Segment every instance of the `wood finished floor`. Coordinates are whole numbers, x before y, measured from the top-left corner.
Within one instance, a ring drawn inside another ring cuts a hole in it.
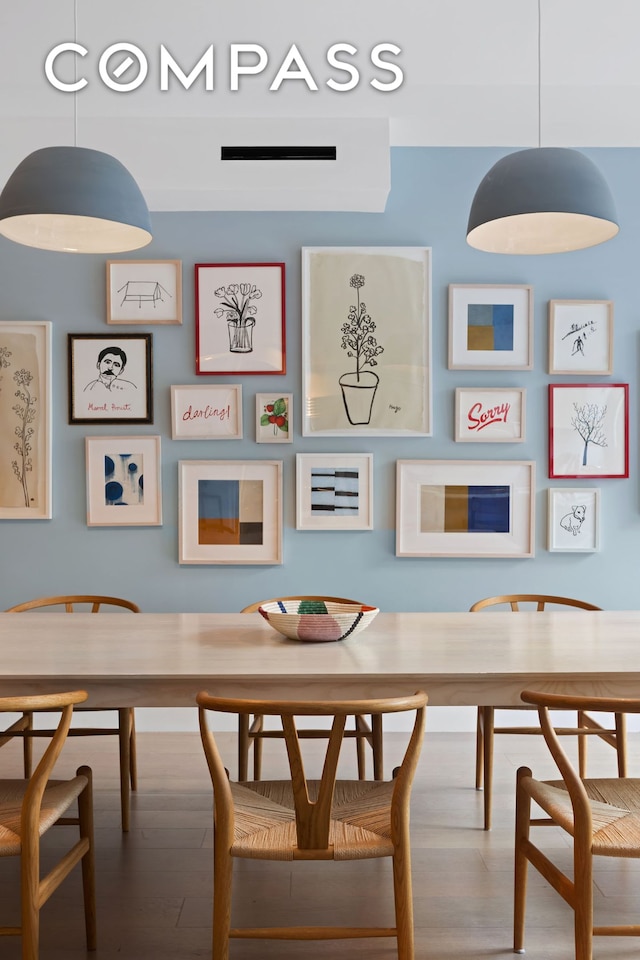
[[[120,830],[115,738],[68,740],[59,770],[66,777],[83,761],[94,768],[95,788],[99,945],[97,952],[88,955],[84,947],[79,871],[75,871],[43,909],[40,958],[46,960],[186,960],[210,957],[212,874],[211,789],[198,734],[139,734],[139,791],[133,798],[131,833],[124,837]],[[532,736],[496,738],[494,828],[489,834],[482,830],[482,794],[473,789],[474,739],[471,734],[427,733],[413,794],[412,823],[416,951],[418,960],[452,960],[461,956],[494,960],[511,956],[513,793],[516,767],[526,761],[540,777],[555,775],[542,742]],[[236,923],[393,923],[389,864],[383,860],[336,864],[239,863],[234,888]],[[570,960],[573,956],[572,913],[556,894],[531,870],[528,908],[527,951],[528,960]],[[396,956],[393,939],[326,943],[232,942],[231,960],[309,960],[313,958],[391,960]],[[628,923],[640,918],[640,861],[608,861],[598,866],[595,895],[597,915]],[[17,922],[18,875],[16,862],[0,859],[0,922]],[[597,938],[593,957],[638,960],[640,940],[632,938]],[[589,774],[613,775],[614,753],[602,743],[591,746]],[[20,745],[12,742],[0,752],[0,776],[20,776]],[[549,828],[546,843],[567,866],[571,850],[565,838]],[[281,744],[268,743],[264,769],[274,777],[282,771]],[[1,938],[0,960],[20,960],[18,938]],[[640,733],[630,736],[630,770],[640,772]],[[390,734],[385,741],[387,770],[393,766],[401,734]],[[45,840],[50,849],[60,844],[60,832],[52,831]],[[342,775],[353,776],[349,761]]]

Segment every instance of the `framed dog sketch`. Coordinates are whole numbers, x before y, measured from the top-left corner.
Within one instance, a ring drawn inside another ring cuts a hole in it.
[[[548,488],[548,551],[579,552],[594,552],[599,550],[600,542],[600,490],[596,488]]]
[[[613,373],[613,302],[609,300],[596,301],[576,300],[550,300],[549,305],[549,361],[548,370],[550,375],[609,375]]]
[[[625,478],[629,476],[629,384],[549,384],[549,477],[584,478]]]
[[[499,369],[528,370],[533,368],[533,286],[527,285],[449,284],[449,369]]]
[[[182,324],[182,264],[180,260],[108,260],[106,264],[107,323],[114,324],[146,325],[151,324]]]

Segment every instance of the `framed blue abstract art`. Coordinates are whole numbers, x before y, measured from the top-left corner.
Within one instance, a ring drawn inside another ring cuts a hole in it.
[[[87,489],[87,526],[162,525],[162,510],[160,468],[161,436],[90,436],[85,438]]]
[[[200,460],[179,462],[179,563],[187,564],[282,564],[282,461],[224,461]]]
[[[410,557],[438,556],[473,557],[532,557],[534,553],[534,519],[535,463],[526,461],[454,461],[398,460],[397,465],[397,494],[396,555]]]
[[[296,529],[323,530],[373,530],[373,454],[297,454],[296,459]]]
[[[533,327],[532,322],[533,288],[529,286],[450,284],[449,289],[449,369],[510,369],[527,370],[533,368]]]

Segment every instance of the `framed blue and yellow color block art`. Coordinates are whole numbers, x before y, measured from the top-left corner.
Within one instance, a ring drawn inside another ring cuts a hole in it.
[[[449,289],[449,369],[517,369],[524,370],[533,368],[533,327],[532,322],[533,288],[529,286],[450,284]]]
[[[527,461],[448,461],[398,460],[397,465],[396,555],[409,557],[444,556],[469,557],[530,557],[534,555],[534,520],[535,464]]]
[[[297,454],[296,459],[296,529],[323,530],[373,530],[373,454]]]
[[[179,559],[180,564],[282,564],[282,461],[181,461],[179,465],[180,504]]]

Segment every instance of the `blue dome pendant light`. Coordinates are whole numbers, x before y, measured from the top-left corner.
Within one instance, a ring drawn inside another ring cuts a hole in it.
[[[74,146],[53,146],[40,149],[28,155],[16,168],[0,194],[0,233],[15,242],[42,249],[79,253],[120,253],[146,246],[152,239],[150,215],[140,188],[133,177],[122,163],[107,153],[77,146],[77,91],[74,95]],[[74,0],[74,33],[77,40],[77,0]]]
[[[499,160],[484,177],[477,189],[472,204],[467,227],[467,241],[472,247],[491,253],[518,254],[556,253],[582,249],[607,241],[618,233],[619,228],[614,200],[608,185],[595,164],[580,152],[571,148],[541,147],[541,21],[540,0],[538,0],[538,147],[515,152]]]

